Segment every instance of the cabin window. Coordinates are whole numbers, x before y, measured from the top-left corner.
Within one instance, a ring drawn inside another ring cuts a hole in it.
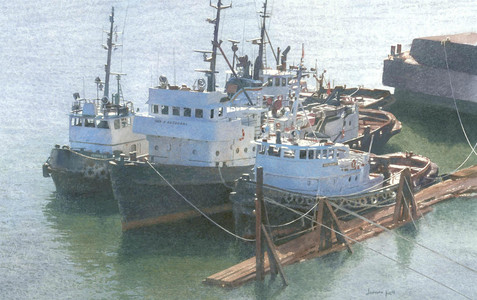
[[[282,78],[282,86],[286,86],[287,80],[286,78]]]
[[[131,145],[130,150],[130,152],[132,152],[136,151],[137,147],[136,148],[136,144],[132,144],[134,145]]]
[[[293,159],[295,158],[295,154],[294,150],[292,150],[284,148],[283,151],[284,155],[282,156],[285,158],[289,158]]]
[[[198,118],[203,118],[203,110],[201,109],[195,109],[195,117]]]
[[[267,86],[272,86],[273,84],[273,78],[268,78],[267,82]]]
[[[322,158],[326,159],[327,157],[327,151],[325,148],[322,152]]]
[[[95,127],[94,119],[85,119],[85,127]]]
[[[351,177],[350,178],[349,176],[348,181],[351,182]]]
[[[82,126],[82,119],[80,118],[73,118],[72,121],[72,125],[75,126]]]
[[[130,118],[122,118],[121,120],[121,124],[123,128],[130,125]]]
[[[184,117],[191,117],[191,108],[184,108]]]
[[[158,114],[159,112],[159,106],[157,105],[152,105],[152,111],[154,114]]]
[[[320,158],[321,154],[321,150],[316,150],[316,159],[320,159],[321,157]]]
[[[328,157],[329,159],[333,159],[334,154],[334,150],[329,150],[328,153]]]
[[[275,86],[280,86],[280,78],[276,78],[275,81]]]
[[[114,122],[114,129],[120,129],[120,120],[119,119],[115,119]]]
[[[276,156],[279,157],[281,152],[279,147],[271,146],[270,146],[268,150],[268,155],[272,156]]]
[[[218,117],[221,117],[223,114],[223,107],[220,107],[218,110]]]
[[[109,123],[107,121],[103,120],[97,120],[96,123],[97,121],[96,127],[99,128],[109,129]]]
[[[300,150],[300,154],[299,155],[300,159],[306,159],[306,150]]]
[[[308,159],[314,159],[314,150],[308,150]]]
[[[210,119],[213,119],[214,117],[214,109],[211,109],[210,114]]]
[[[263,145],[259,144],[257,150],[259,155],[260,154],[264,154],[266,149],[267,148]]]
[[[349,126],[351,126],[351,121],[349,121]]]
[[[172,114],[175,116],[179,116],[180,114],[180,108],[178,107],[172,107]]]
[[[166,115],[170,114],[169,113],[169,106],[163,105],[161,107],[161,114]]]

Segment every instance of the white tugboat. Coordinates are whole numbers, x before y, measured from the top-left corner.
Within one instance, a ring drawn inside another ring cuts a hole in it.
[[[274,141],[264,139],[257,143],[257,155],[254,170],[254,175],[258,166],[263,167],[263,191],[265,200],[269,203],[266,210],[272,224],[283,224],[298,217],[283,207],[288,207],[305,213],[312,209],[319,197],[325,197],[348,209],[361,210],[383,205],[387,205],[395,201],[396,191],[399,180],[399,171],[405,167],[390,166],[391,157],[381,157],[376,161],[380,164],[373,163],[370,153],[351,149],[346,145],[331,142],[328,138],[323,138],[319,136],[303,137],[297,129],[288,134],[283,134],[277,130]],[[236,232],[241,235],[249,235],[253,234],[255,216],[253,215],[256,180],[253,175],[246,175],[239,179],[231,196],[236,227]],[[413,167],[411,176],[436,176],[436,171],[432,172],[429,159],[411,155],[406,157]],[[299,101],[295,101],[293,109],[293,124],[296,119]],[[424,165],[419,160],[419,165],[412,165],[413,160],[423,158]],[[382,169],[378,174],[377,169]],[[394,158],[392,162],[398,161]]]
[[[260,136],[260,115],[264,112],[259,100],[256,106],[249,102],[245,104],[232,101],[225,92],[216,91],[215,76],[216,54],[218,46],[217,36],[221,11],[230,6],[223,6],[220,0],[214,7],[217,11],[216,19],[211,22],[215,25],[213,46],[210,58],[205,59],[210,63],[210,69],[206,70],[207,80],[199,79],[195,87],[176,87],[168,84],[166,78],[162,77],[160,86],[149,89],[149,111],[147,115],[136,116],[133,131],[145,135],[149,143],[149,153],[148,160],[110,162],[110,172],[114,196],[118,201],[123,229],[124,230],[198,216],[197,208],[206,213],[214,213],[232,210],[228,198],[234,181],[243,173],[251,170],[255,161],[255,145],[250,143]]]
[[[108,161],[114,159],[114,155],[125,154],[142,155],[148,152],[148,146],[144,135],[133,133],[132,128],[135,115],[134,107],[132,102],[123,100],[120,82],[122,74],[110,73],[112,49],[117,46],[113,41],[114,7],[110,16],[110,29],[105,47],[108,52],[104,85],[99,77],[95,81],[97,88],[97,99],[85,99],[80,97],[79,93],[75,93],[71,111],[69,115],[69,139],[70,145],[61,147],[56,144],[43,168],[43,176],[52,177],[55,184],[58,196],[67,197],[80,197],[99,196],[112,198],[112,192],[108,169]],[[117,83],[117,91],[109,99],[110,75],[116,75]],[[103,84],[105,92],[100,100]]]

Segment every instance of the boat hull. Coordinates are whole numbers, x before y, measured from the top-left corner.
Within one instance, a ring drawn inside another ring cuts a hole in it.
[[[57,197],[64,198],[84,198],[91,197],[97,199],[112,199],[113,197],[108,169],[108,162],[113,159],[111,156],[102,156],[103,158],[92,157],[89,153],[83,153],[74,151],[67,147],[60,148],[56,146],[51,152],[49,158],[44,166],[43,175],[46,177],[51,176],[55,185],[57,193]]]
[[[206,214],[210,214],[231,211],[231,206],[228,197],[235,179],[245,172],[249,172],[252,166],[215,168],[211,167],[196,167],[158,164],[150,165],[144,162],[127,163],[112,162],[109,167],[114,197],[118,202],[123,231],[162,223],[167,223],[190,218],[200,216],[199,210]]]
[[[313,218],[320,197],[299,193],[291,192],[270,186],[264,185],[263,192],[265,203],[265,210],[268,221],[274,234],[280,236],[290,233],[311,228],[313,224],[310,218]],[[233,205],[233,211],[236,234],[245,237],[253,237],[255,233],[255,197],[256,182],[250,180],[247,176],[243,176],[238,180],[233,193],[231,193],[230,198]],[[333,197],[326,197],[326,199],[340,206],[358,213],[362,213],[376,208],[394,204],[396,197],[397,185],[391,185],[357,195]],[[345,218],[350,216],[340,211],[336,211],[340,218]]]

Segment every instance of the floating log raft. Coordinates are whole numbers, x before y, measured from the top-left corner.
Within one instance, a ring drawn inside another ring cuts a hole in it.
[[[431,205],[452,198],[471,195],[477,192],[477,165],[471,167],[449,175],[448,179],[420,191],[414,196],[404,193],[404,197],[397,197],[396,206],[387,207],[367,213],[363,217],[389,229],[393,229],[406,224],[432,210]],[[288,265],[308,259],[315,258],[346,249],[349,245],[341,240],[335,233],[330,231],[324,235],[322,230],[314,230],[275,248],[276,254],[281,265]],[[256,278],[256,258],[253,257],[227,269],[205,278],[204,283],[212,285],[218,285],[224,287],[236,287]],[[376,235],[385,230],[359,218],[355,218],[348,221],[341,221],[338,225],[340,230],[348,239],[348,243],[360,242]],[[267,253],[265,253],[263,264],[265,273],[270,272],[270,265]],[[329,248],[323,249],[323,236],[331,235]],[[409,209],[405,209],[404,203],[409,204]],[[399,201],[410,198],[414,198],[409,201]]]

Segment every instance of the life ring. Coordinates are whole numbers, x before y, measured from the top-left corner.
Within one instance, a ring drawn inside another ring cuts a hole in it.
[[[280,123],[276,123],[275,127],[278,129],[280,129],[280,125],[281,127]]]
[[[357,168],[357,164],[356,160],[353,160],[351,164],[352,169],[356,169]]]

